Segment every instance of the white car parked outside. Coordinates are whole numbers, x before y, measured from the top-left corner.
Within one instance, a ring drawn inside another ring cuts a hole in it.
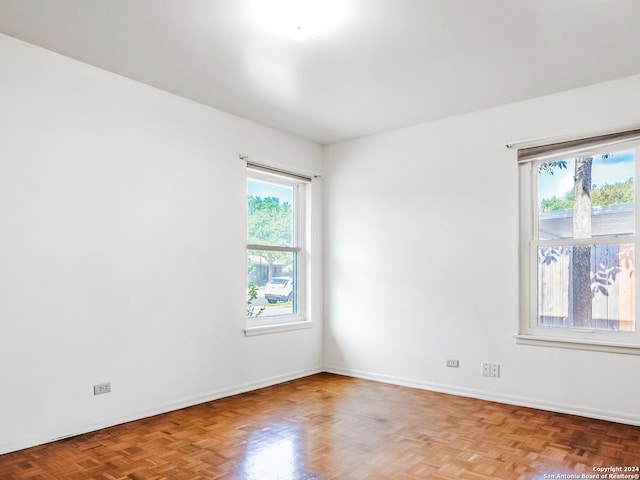
[[[290,301],[293,297],[293,280],[291,277],[281,276],[279,277],[274,277],[266,284],[265,291],[265,299],[272,304],[281,301]]]

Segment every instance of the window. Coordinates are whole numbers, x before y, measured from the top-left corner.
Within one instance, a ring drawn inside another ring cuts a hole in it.
[[[248,163],[247,190],[247,297],[246,302],[247,334],[266,333],[275,330],[297,328],[305,319],[305,201],[308,178]]]
[[[519,149],[518,154],[520,165],[520,292],[521,302],[519,343],[549,345],[640,354],[640,328],[636,321],[636,306],[637,294],[635,268],[638,248],[636,200],[638,196],[636,181],[638,171],[637,152],[640,132],[634,131]]]

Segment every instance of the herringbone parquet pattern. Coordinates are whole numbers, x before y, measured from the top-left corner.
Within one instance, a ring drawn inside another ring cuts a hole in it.
[[[563,474],[594,474],[594,467],[640,466],[640,427],[635,427],[436,393],[328,374],[319,374],[310,377],[32,448],[0,456],[0,478],[4,480],[199,480],[222,479],[236,480],[423,479],[524,479],[528,480],[550,478]]]

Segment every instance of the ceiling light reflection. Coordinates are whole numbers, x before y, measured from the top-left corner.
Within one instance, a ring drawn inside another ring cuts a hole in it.
[[[237,473],[244,480],[274,480],[316,478],[306,473],[301,451],[301,434],[299,426],[285,423],[271,425],[261,430],[252,432],[246,443],[244,457]]]
[[[257,24],[272,34],[288,36],[297,40],[303,40],[313,35],[330,30],[343,20],[346,13],[344,0],[336,0],[251,0],[249,6],[251,14]]]

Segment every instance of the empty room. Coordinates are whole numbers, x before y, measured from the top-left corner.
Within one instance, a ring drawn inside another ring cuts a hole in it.
[[[640,168],[640,3],[635,0],[528,1],[495,0],[0,0],[0,480],[228,480],[640,478],[640,326],[637,322],[636,227],[640,225],[635,178]]]

